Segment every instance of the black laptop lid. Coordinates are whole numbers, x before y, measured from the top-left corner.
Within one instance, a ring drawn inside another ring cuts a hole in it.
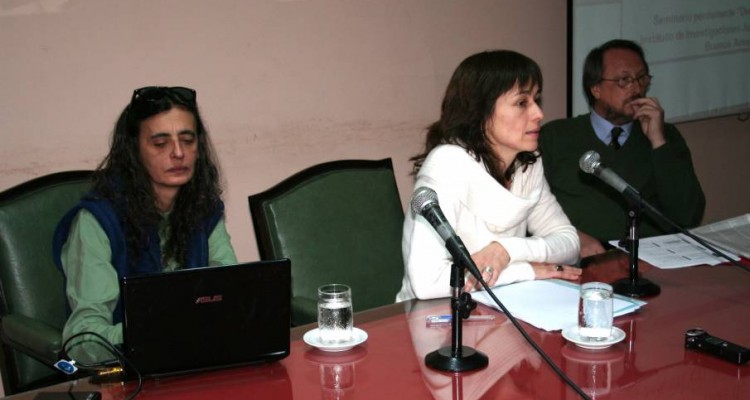
[[[124,278],[120,281],[123,304],[124,354],[143,376],[183,373],[258,362],[278,360],[289,355],[291,281],[290,260],[283,259],[253,262],[227,266],[190,269]]]

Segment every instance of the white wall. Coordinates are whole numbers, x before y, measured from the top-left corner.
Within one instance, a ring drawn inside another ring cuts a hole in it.
[[[408,158],[422,148],[425,127],[438,118],[441,98],[452,71],[465,56],[487,49],[508,48],[520,51],[539,61],[545,75],[545,112],[549,118],[565,116],[565,0],[498,1],[494,0],[278,0],[156,0],[21,0],[0,2],[0,190],[51,171],[94,168],[106,153],[113,123],[136,87],[151,85],[183,85],[197,88],[200,106],[218,152],[225,176],[228,228],[240,260],[258,259],[246,196],[266,189],[290,174],[314,164],[335,159],[392,157],[404,205],[412,188]]]

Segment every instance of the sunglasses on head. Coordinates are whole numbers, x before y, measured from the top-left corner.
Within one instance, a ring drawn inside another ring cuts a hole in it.
[[[196,96],[196,91],[190,88],[178,86],[173,87],[159,86],[147,86],[134,90],[131,100],[131,105],[144,102],[152,102],[160,100],[170,95],[176,97],[186,103],[193,105],[195,104]]]

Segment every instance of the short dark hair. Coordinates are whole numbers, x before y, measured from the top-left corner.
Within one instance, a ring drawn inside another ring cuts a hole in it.
[[[492,151],[486,131],[487,122],[491,119],[497,99],[517,85],[524,87],[537,85],[541,93],[543,81],[541,70],[537,63],[525,55],[509,50],[495,50],[478,53],[470,56],[461,62],[453,74],[446,90],[442,104],[440,120],[432,124],[428,129],[424,151],[410,159],[414,162],[414,173],[418,172],[430,151],[441,144],[456,144],[470,151],[477,159],[482,161],[492,176],[503,186],[509,181],[515,170],[515,164],[507,166],[505,175],[500,172],[500,161]],[[522,151],[515,159],[525,165],[535,162],[536,154]]]
[[[634,41],[622,39],[613,39],[591,50],[586,57],[583,70],[582,83],[583,91],[590,108],[593,108],[596,100],[591,93],[591,88],[602,81],[604,65],[604,55],[608,50],[615,49],[623,49],[632,51],[638,54],[646,67],[648,73],[648,65],[646,62],[644,52],[641,46]]]

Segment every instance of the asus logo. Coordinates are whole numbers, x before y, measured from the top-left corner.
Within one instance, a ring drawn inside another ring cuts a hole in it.
[[[218,302],[223,301],[223,295],[217,294],[218,295],[208,296],[203,296],[199,297],[195,300],[195,304],[202,304]]]

